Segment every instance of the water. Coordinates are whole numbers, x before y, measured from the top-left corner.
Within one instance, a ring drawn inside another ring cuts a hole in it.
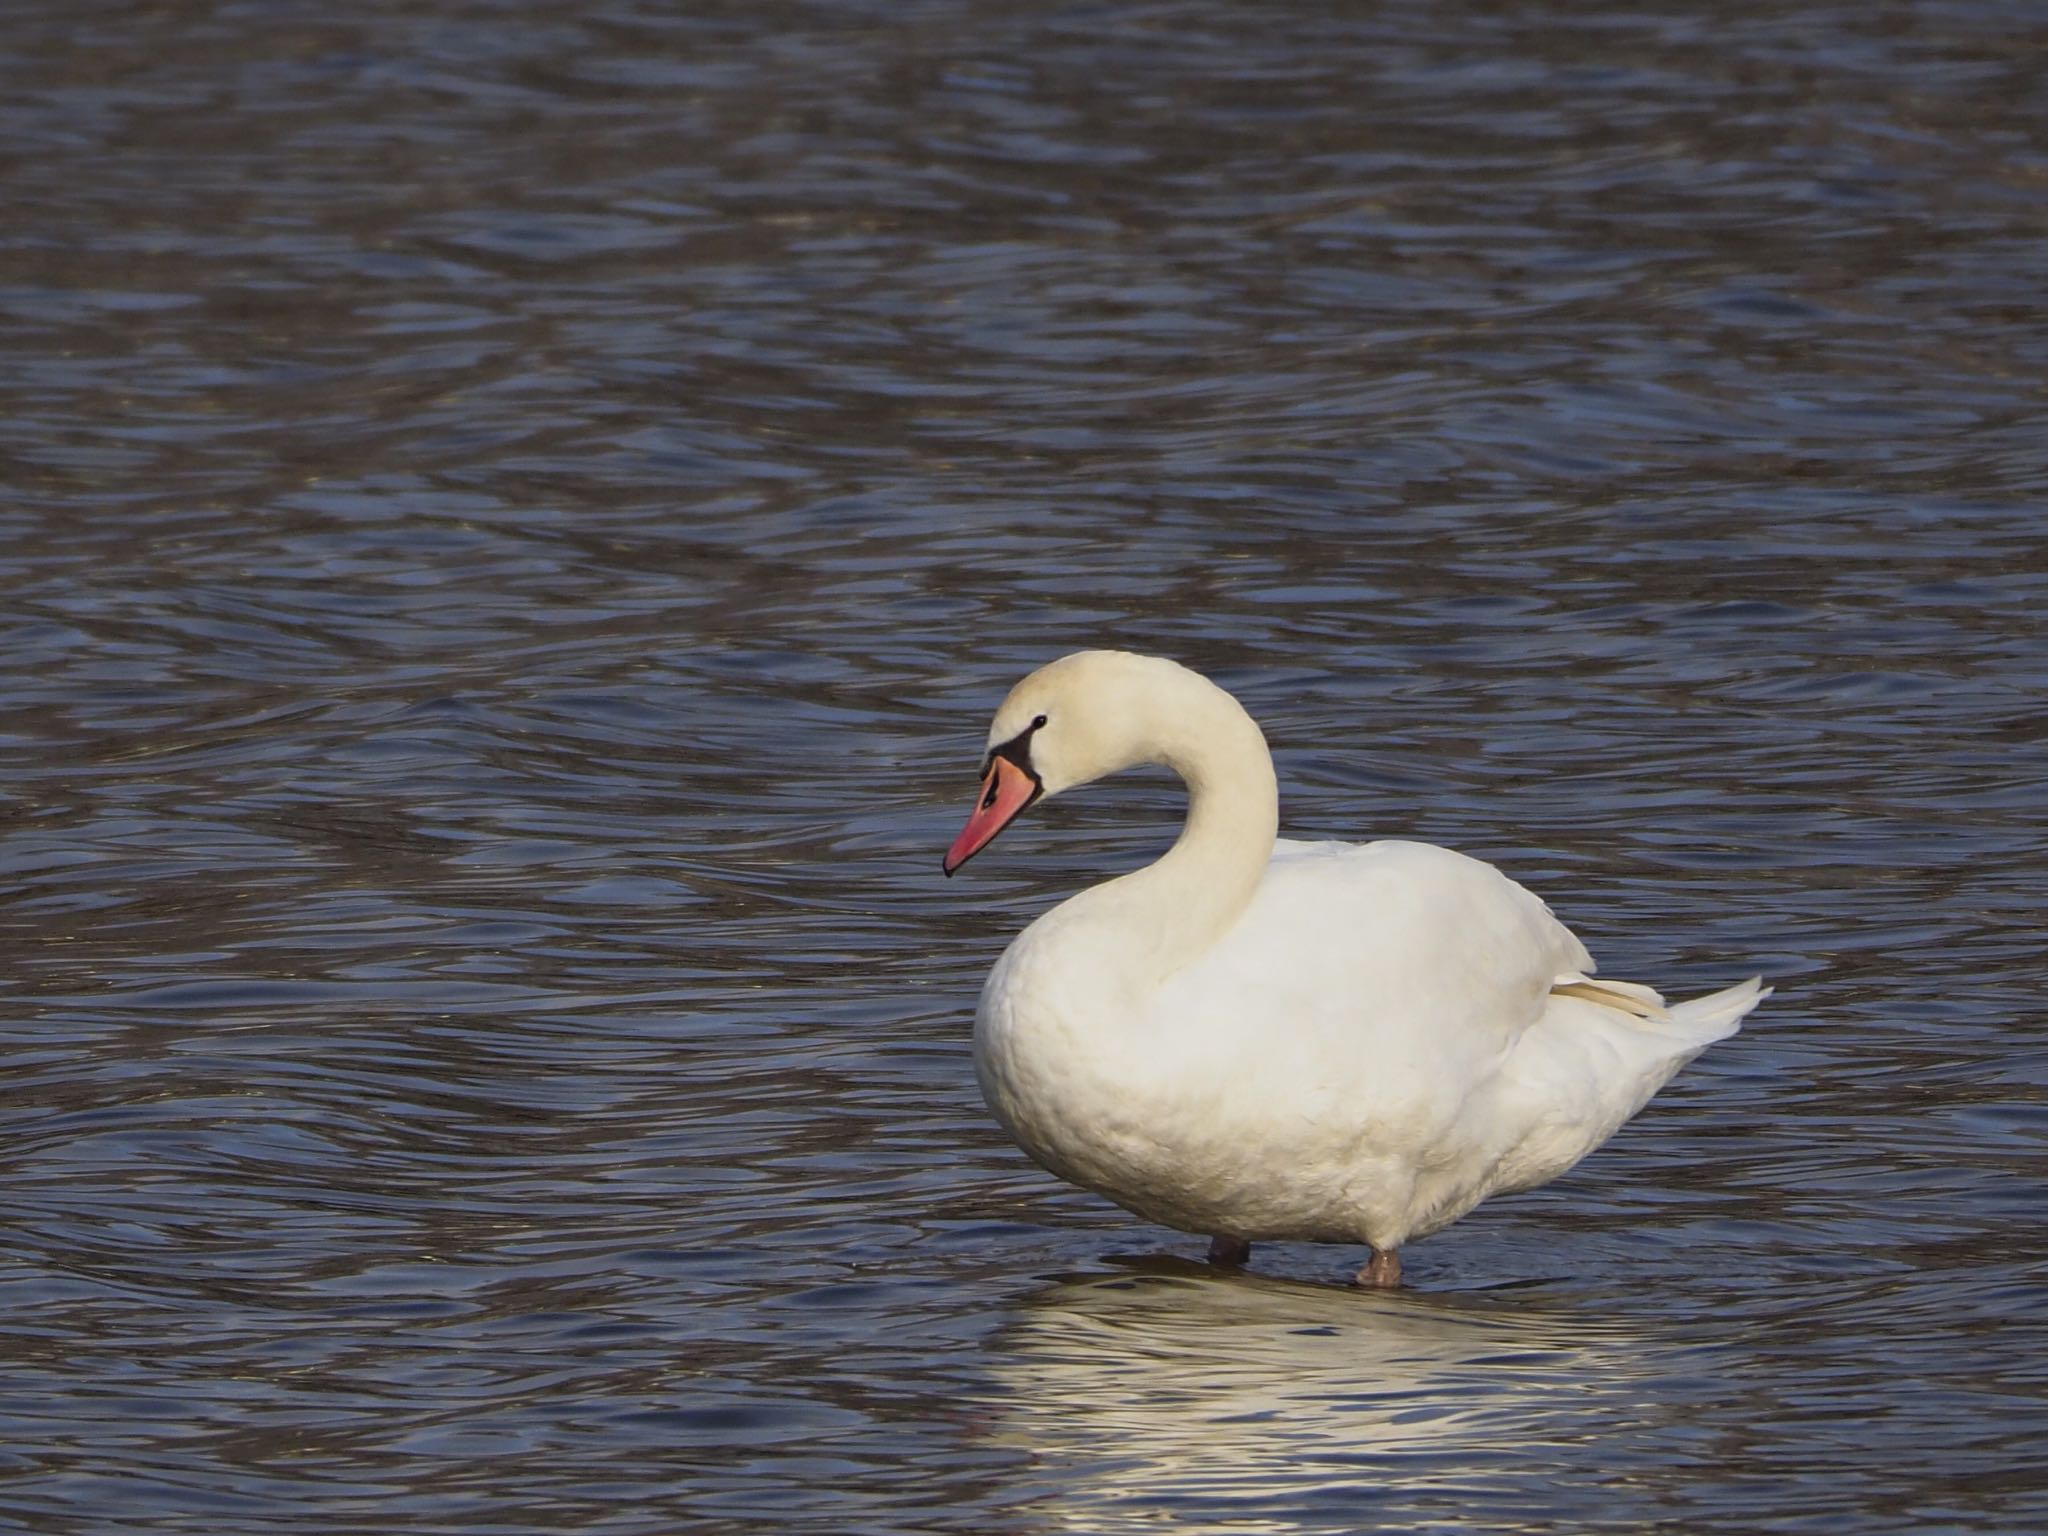
[[[2045,31],[2037,9],[1993,4],[1622,7],[488,3],[415,7],[86,3],[11,7],[0,71],[0,705],[6,1136],[0,1142],[0,1518],[36,1532],[674,1531],[2037,1530],[2048,1523],[2048,1068],[2039,955],[2048,800]],[[1547,896],[1614,973],[1697,991],[1764,969],[1780,994],[1579,1171],[1414,1246],[1402,1296],[1344,1290],[1359,1252],[1273,1244],[1246,1277],[1027,1166],[979,1106],[966,1037],[979,977],[1031,913],[1164,845],[1178,801],[1153,778],[1062,799],[951,883],[935,867],[966,811],[985,718],[1011,680],[1051,654],[1102,642],[1179,655],[1236,688],[1272,735],[1295,834],[1428,836],[1496,860]]]

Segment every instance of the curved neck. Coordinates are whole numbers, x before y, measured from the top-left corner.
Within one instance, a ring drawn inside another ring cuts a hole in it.
[[[1206,695],[1195,709],[1180,699],[1170,726],[1159,733],[1149,759],[1175,770],[1189,789],[1189,812],[1181,836],[1166,854],[1149,866],[1096,888],[1099,899],[1117,909],[1118,928],[1134,942],[1129,961],[1140,984],[1157,984],[1208,950],[1228,932],[1250,903],[1271,860],[1278,827],[1278,788],[1270,754],[1260,728],[1232,697],[1201,679]]]

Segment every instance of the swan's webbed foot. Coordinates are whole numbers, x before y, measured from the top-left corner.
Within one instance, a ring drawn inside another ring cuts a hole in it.
[[[1395,1290],[1400,1287],[1402,1266],[1398,1250],[1376,1250],[1369,1263],[1358,1272],[1354,1282],[1362,1288]]]
[[[1241,1268],[1248,1262],[1251,1251],[1250,1241],[1231,1237],[1217,1236],[1212,1238],[1206,1258],[1210,1264],[1228,1268]]]

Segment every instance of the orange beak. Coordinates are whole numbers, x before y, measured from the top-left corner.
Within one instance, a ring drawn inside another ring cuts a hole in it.
[[[1004,756],[995,756],[983,781],[979,798],[969,820],[942,860],[942,870],[948,877],[985,846],[1041,793],[1041,785],[1031,773]]]

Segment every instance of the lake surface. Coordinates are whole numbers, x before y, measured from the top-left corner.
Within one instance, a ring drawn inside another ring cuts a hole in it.
[[[2048,709],[2048,18],[2029,5],[1101,4],[81,4],[9,7],[0,71],[0,1073],[0,1523],[34,1532],[1309,1531],[2038,1531],[2048,1526]],[[1763,970],[1779,994],[1578,1171],[1411,1247],[1401,1295],[1347,1290],[1361,1250],[1263,1245],[1247,1275],[1032,1168],[980,1106],[967,1039],[980,977],[1033,913],[1165,846],[1181,802],[1157,776],[1063,798],[948,883],[936,863],[966,814],[987,716],[1024,670],[1093,643],[1172,653],[1232,686],[1269,730],[1295,835],[1419,835],[1495,860],[1548,898],[1614,974],[1690,994]]]

